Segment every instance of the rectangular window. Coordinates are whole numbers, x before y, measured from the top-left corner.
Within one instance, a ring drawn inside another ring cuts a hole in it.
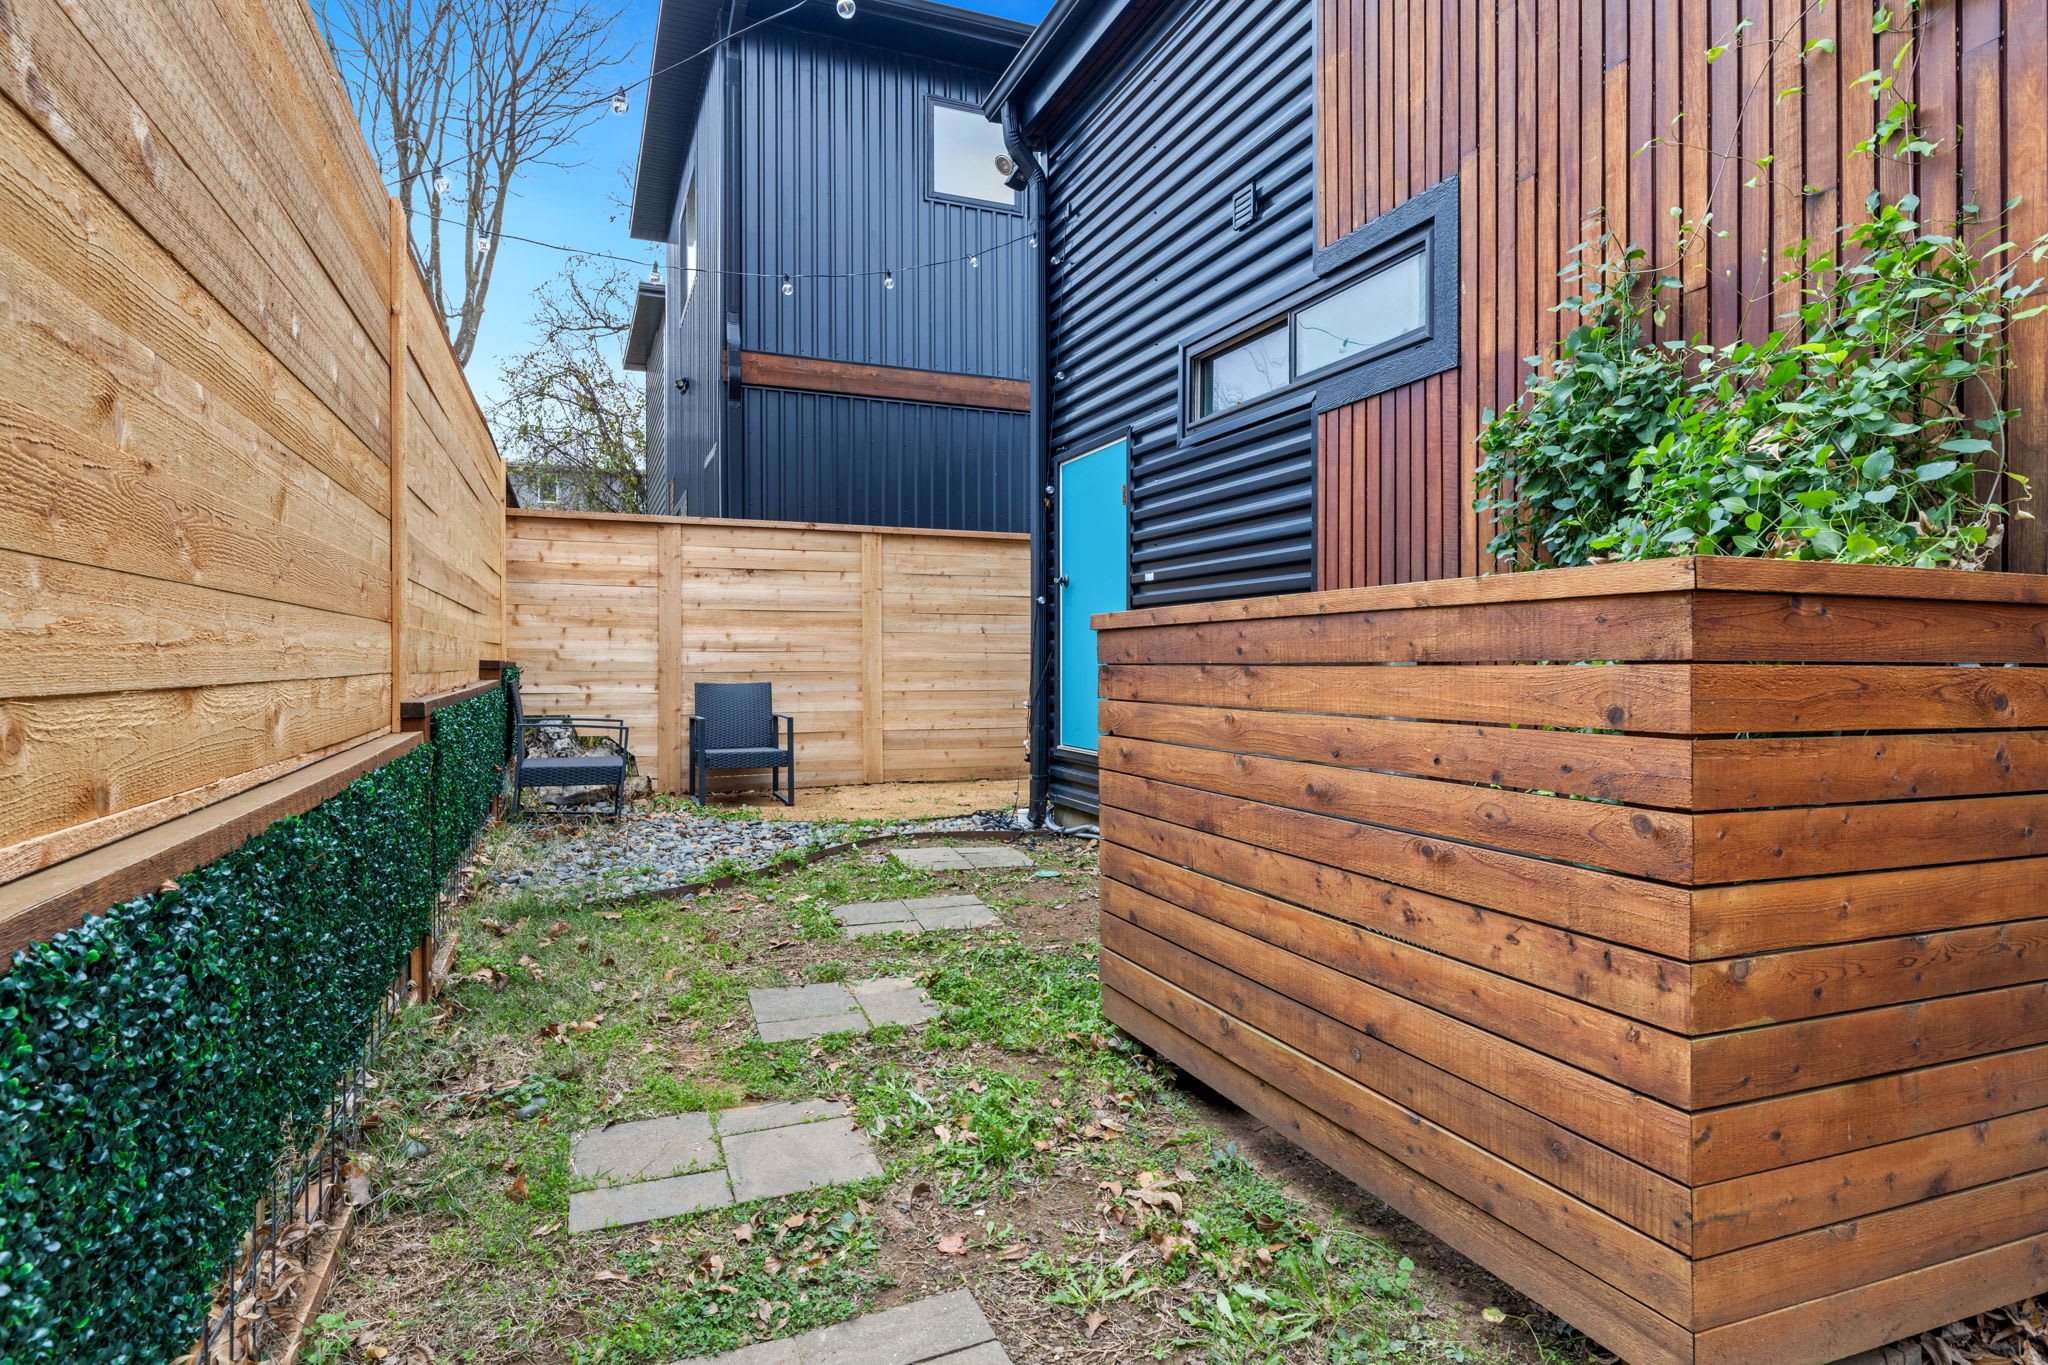
[[[1428,321],[1427,252],[1417,251],[1370,273],[1342,290],[1297,310],[1292,316],[1299,369],[1305,375],[1349,359],[1363,357],[1426,329]]]
[[[1200,416],[1210,416],[1284,388],[1292,379],[1286,328],[1276,327],[1208,355],[1200,361]]]
[[[1183,431],[1243,407],[1269,408],[1268,398],[1311,404],[1317,413],[1454,368],[1457,356],[1457,186],[1454,178],[1431,188],[1314,255],[1317,282],[1265,305],[1249,317],[1182,345]]]
[[[1001,127],[987,118],[979,109],[934,99],[928,100],[929,193],[938,199],[1013,210],[1019,209],[1019,195],[1006,184],[1009,162]]]

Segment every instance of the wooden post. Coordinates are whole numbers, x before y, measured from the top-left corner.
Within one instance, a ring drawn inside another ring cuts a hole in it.
[[[388,431],[389,453],[390,621],[391,727],[394,732],[401,728],[400,708],[406,694],[403,619],[406,583],[406,490],[404,456],[404,411],[406,399],[407,348],[405,311],[406,269],[409,264],[409,229],[402,203],[395,195],[389,199],[389,301],[390,421]]]
[[[657,528],[658,560],[658,588],[656,632],[657,668],[657,758],[663,790],[674,792],[683,791],[686,733],[681,662],[683,598],[682,565],[684,546],[682,524],[666,522]]]
[[[861,545],[861,698],[863,782],[873,784],[885,780],[883,666],[883,538],[879,532],[862,532]]]

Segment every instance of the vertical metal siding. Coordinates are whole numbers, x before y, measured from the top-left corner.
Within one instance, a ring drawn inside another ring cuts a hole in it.
[[[1051,303],[1053,457],[1081,454],[1129,430],[1132,436],[1133,604],[1218,599],[1313,586],[1313,430],[1306,406],[1233,432],[1180,440],[1180,345],[1238,320],[1314,280],[1313,0],[1247,5],[1227,0],[1192,0],[1164,15],[1048,139],[1053,274]],[[1092,809],[1097,803],[1094,763],[1084,756],[1059,753],[1052,763],[1052,795],[1062,804]],[[1254,181],[1259,190],[1259,219],[1242,232],[1230,225],[1233,194]]]
[[[677,501],[673,511],[693,515],[728,515],[721,489],[721,465],[729,453],[719,449],[725,401],[723,374],[723,312],[726,299],[720,231],[724,200],[724,82],[721,56],[706,82],[705,99],[671,225],[667,324],[662,349],[667,361],[661,368],[650,364],[650,384],[660,372],[669,469]],[[700,268],[693,282],[683,268],[682,217],[693,176],[696,184]],[[651,392],[648,432],[653,440],[655,395]],[[677,378],[689,380],[689,392],[676,392]]]
[[[1026,245],[984,250],[1026,230],[1023,215],[926,198],[926,95],[979,105],[997,73],[794,30],[767,28],[745,38],[740,190],[743,255],[751,271],[794,274],[897,270],[897,287],[885,290],[880,275],[850,280],[801,280],[787,298],[774,278],[739,281],[746,348],[833,360],[1010,378],[1029,377],[1023,316],[1031,283]],[[906,266],[984,251],[979,269],[964,262],[920,271]]]
[[[1028,476],[1028,417],[1024,414],[751,387],[745,393],[745,436],[749,468],[744,509],[733,514],[752,518],[1001,531],[1024,531]]]
[[[665,515],[671,512],[670,501],[679,495],[671,489],[667,434],[668,410],[667,396],[672,390],[666,379],[667,325],[664,316],[664,324],[653,337],[644,374],[646,394],[643,461],[646,473],[645,512]]]

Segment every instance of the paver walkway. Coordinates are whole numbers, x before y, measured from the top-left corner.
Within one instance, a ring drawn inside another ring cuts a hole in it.
[[[926,1365],[1009,1365],[1010,1360],[970,1292],[963,1290],[903,1305],[783,1341],[758,1344],[713,1358],[701,1358],[681,1365]]]
[[[880,933],[917,933],[936,930],[990,927],[998,922],[995,913],[976,896],[964,894],[903,900],[852,903],[838,907],[830,913],[846,927],[848,938]]]
[[[571,1193],[568,1224],[571,1234],[636,1224],[712,1207],[741,1203],[880,1176],[882,1172],[864,1134],[855,1129],[843,1103],[816,1100],[744,1107],[712,1114],[694,1113],[614,1125],[580,1134],[571,1145],[571,1175],[578,1183],[595,1182],[598,1187]]]
[[[872,1027],[886,1024],[917,1025],[937,1016],[937,1009],[910,978],[891,977],[852,982],[749,990],[749,997],[760,1037],[770,1043],[822,1036],[834,1032],[868,1032]]]
[[[927,847],[892,850],[893,856],[906,866],[935,871],[951,870],[964,871],[1027,867],[1033,866],[1032,858],[1021,850],[1003,846],[985,847]]]

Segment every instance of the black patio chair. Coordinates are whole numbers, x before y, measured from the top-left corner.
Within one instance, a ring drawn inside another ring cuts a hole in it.
[[[695,712],[689,724],[689,775],[692,792],[699,804],[707,802],[710,771],[768,768],[771,776],[770,794],[787,805],[794,805],[794,718],[774,711],[770,683],[697,683],[694,688]],[[786,795],[776,789],[775,772],[787,768]]]
[[[612,815],[617,819],[623,815],[630,748],[629,727],[616,719],[567,716],[525,716],[518,685],[508,690],[513,728],[513,812],[518,814],[523,790],[578,786],[611,786],[616,790]],[[600,737],[610,750],[584,749],[575,756],[528,757],[525,752],[528,732],[546,728],[566,728],[578,736],[584,728],[604,731]]]

